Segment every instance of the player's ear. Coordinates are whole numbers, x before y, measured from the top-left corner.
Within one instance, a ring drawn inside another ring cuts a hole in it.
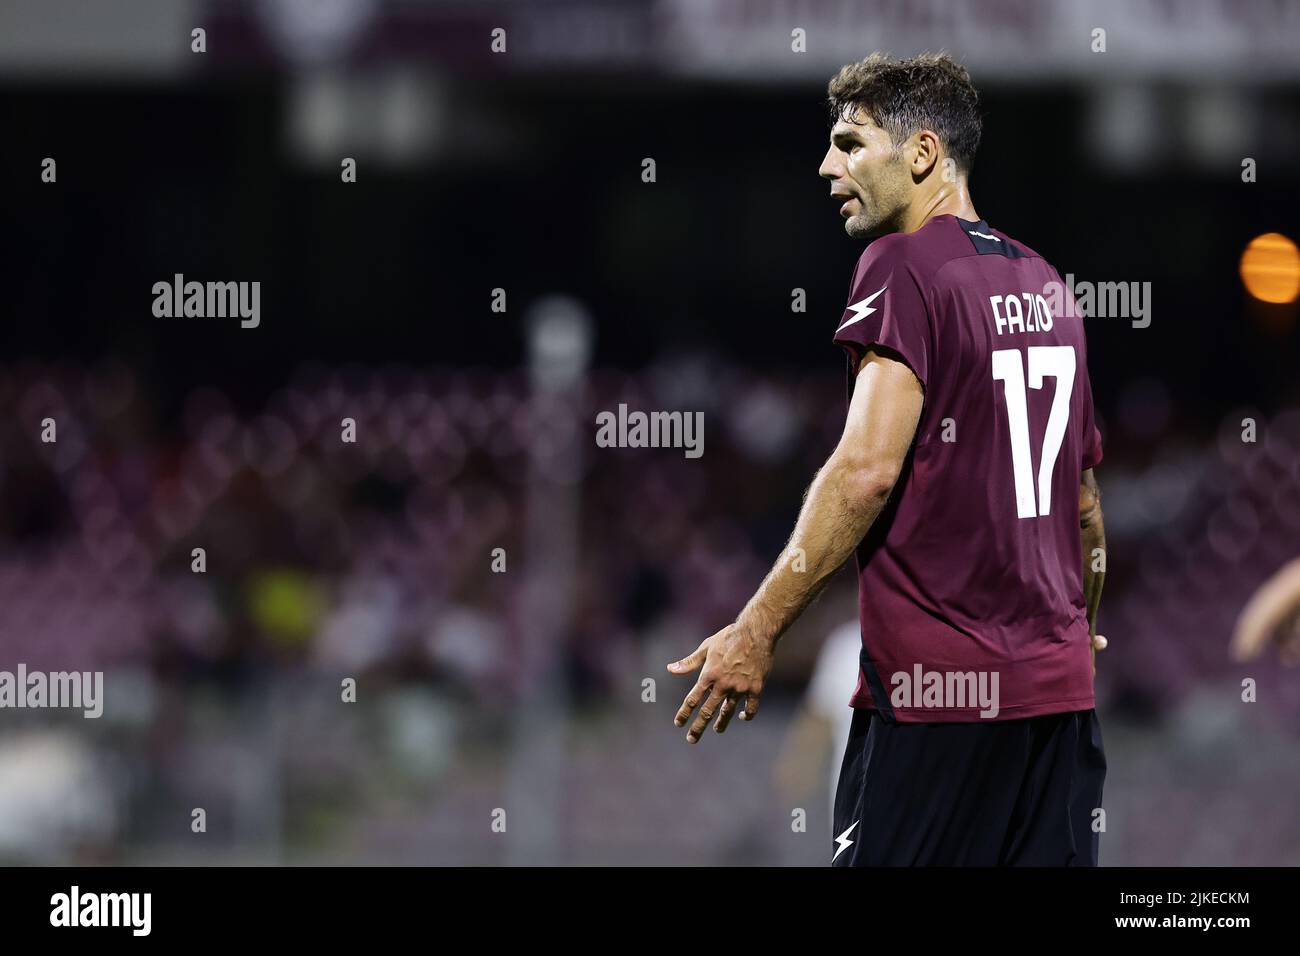
[[[933,131],[926,129],[922,129],[911,136],[912,148],[910,152],[911,164],[911,171],[916,178],[921,178],[928,174],[939,162],[941,148],[939,139]]]

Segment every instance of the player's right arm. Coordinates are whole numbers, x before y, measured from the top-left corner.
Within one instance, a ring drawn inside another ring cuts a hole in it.
[[[1105,534],[1100,491],[1092,469],[1083,470],[1079,494],[1079,516],[1082,547],[1084,594],[1091,639],[1095,674],[1095,651],[1105,649],[1106,639],[1098,635],[1096,629],[1096,620],[1105,574]]]

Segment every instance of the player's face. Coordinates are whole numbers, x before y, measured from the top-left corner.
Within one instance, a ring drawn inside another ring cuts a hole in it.
[[[852,118],[861,122],[839,119],[831,130],[831,143],[819,169],[819,175],[831,182],[831,195],[841,202],[840,213],[845,220],[846,233],[855,238],[865,238],[897,230],[908,199],[908,175],[901,153],[895,149],[888,133],[868,118],[860,114]]]

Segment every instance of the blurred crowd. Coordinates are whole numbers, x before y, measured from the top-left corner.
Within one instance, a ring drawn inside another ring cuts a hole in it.
[[[522,583],[524,510],[534,428],[526,377],[514,373],[304,368],[260,410],[241,412],[217,389],[198,388],[166,421],[125,367],[110,365],[88,371],[28,365],[0,376],[0,399],[18,411],[4,424],[0,595],[9,611],[0,622],[0,655],[46,669],[134,666],[229,673],[275,661],[354,673],[391,669],[423,678],[444,678],[492,696],[511,686],[511,643]],[[824,380],[768,380],[700,360],[635,375],[595,372],[570,410],[581,424],[616,406],[704,410],[709,427],[707,453],[699,462],[667,450],[585,447],[566,480],[579,484],[582,502],[577,607],[566,652],[584,693],[609,693],[611,660],[654,619],[671,611],[703,627],[730,617],[780,547],[803,485],[834,439],[844,397]],[[782,488],[790,507],[773,515],[770,504]]]

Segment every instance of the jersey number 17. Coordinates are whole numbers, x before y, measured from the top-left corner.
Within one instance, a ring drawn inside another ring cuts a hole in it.
[[[1068,346],[1032,346],[1027,348],[1028,388],[1042,389],[1045,377],[1056,378],[1056,386],[1043,440],[1037,479],[1037,499],[1032,478],[1032,463],[1027,408],[1025,365],[1020,349],[1001,349],[992,352],[992,376],[1003,382],[1009,429],[1018,518],[1048,516],[1051,512],[1051,487],[1053,471],[1067,427],[1076,363],[1075,348]]]

